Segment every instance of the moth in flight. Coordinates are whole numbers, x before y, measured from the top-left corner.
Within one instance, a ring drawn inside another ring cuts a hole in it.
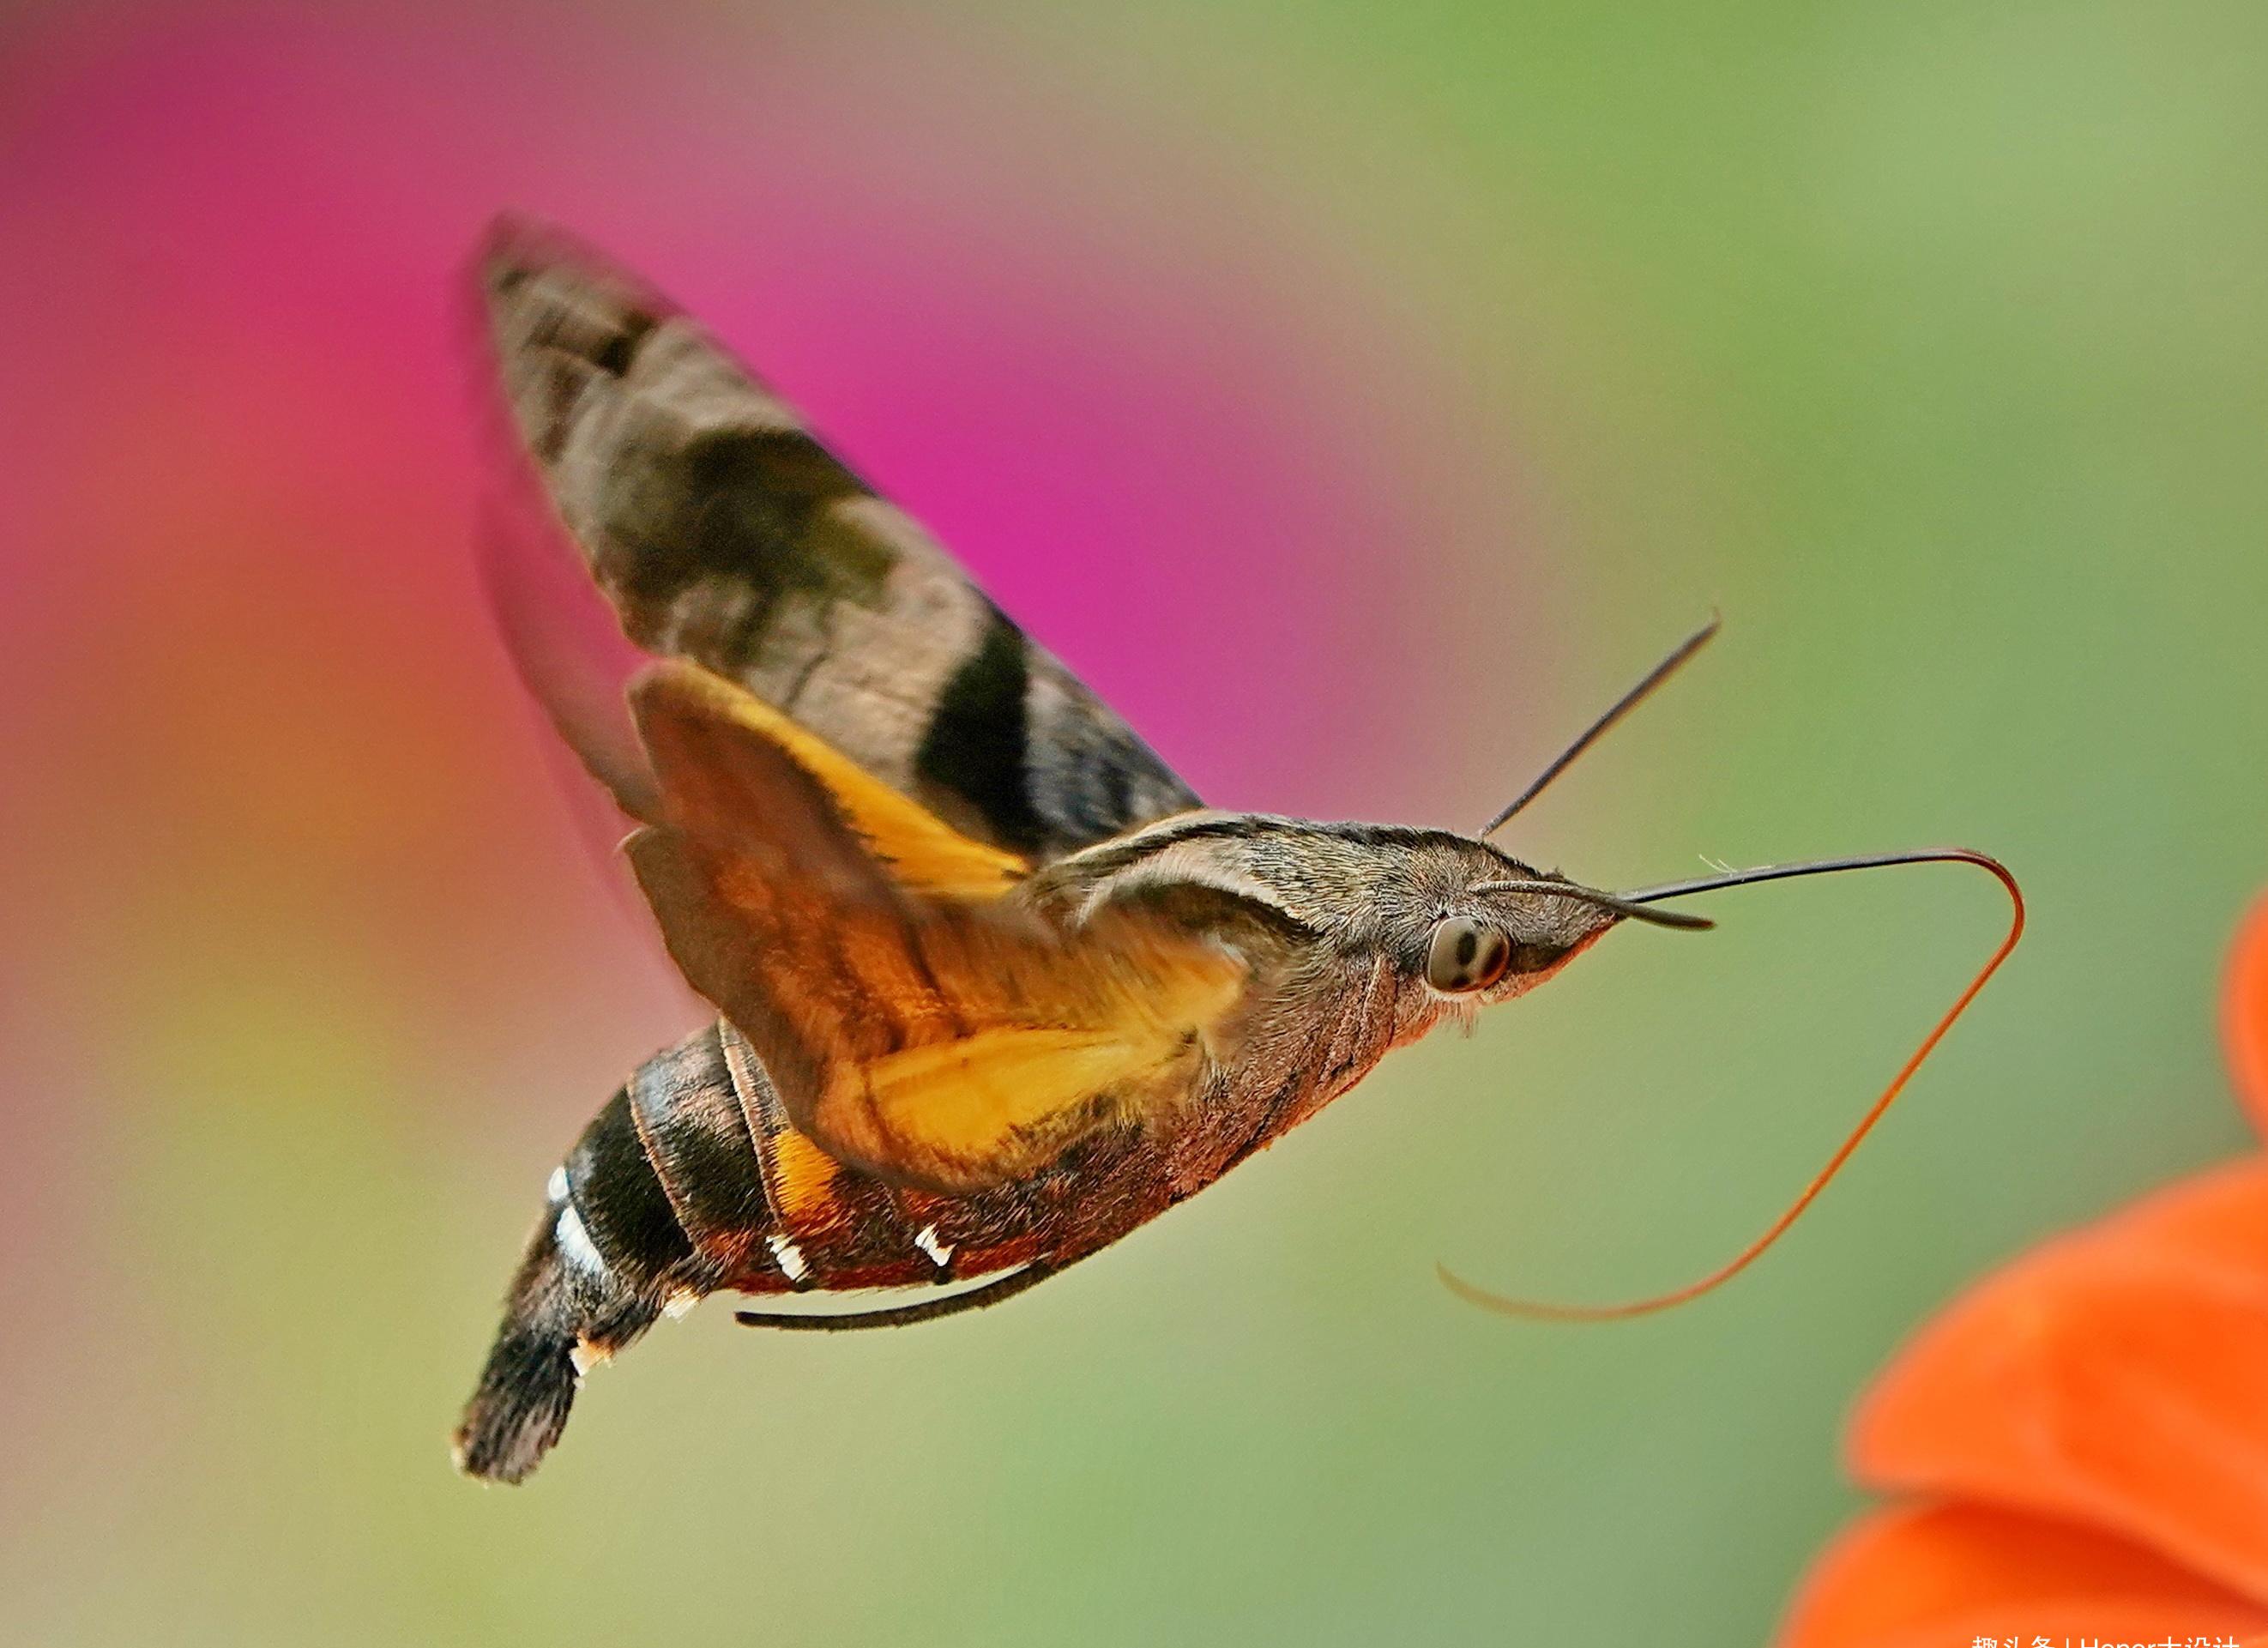
[[[1696,635],[1599,720],[1479,834],[1211,811],[1114,712],[999,611],[932,538],[821,446],[792,408],[703,329],[636,278],[551,231],[506,223],[477,260],[477,313],[518,473],[490,541],[549,537],[612,609],[598,644],[557,619],[512,554],[490,557],[501,622],[524,678],[623,818],[626,855],[676,964],[718,1018],[644,1064],[601,1109],[557,1170],[454,1446],[462,1470],[518,1482],[559,1438],[584,1372],[703,1296],[897,1291],[866,1308],[744,1311],[741,1321],[785,1328],[896,1326],[987,1306],[1045,1280],[1196,1193],[1356,1084],[1389,1049],[1535,988],[1621,923],[1705,928],[1662,901],[1773,877],[1935,859],[1998,864],[1958,849],[1783,865],[1617,894],[1519,862],[1486,838],[1714,630]],[[1675,1295],[1577,1314],[1623,1314],[1691,1296],[1743,1267],[1802,1210],[2016,940],[2021,905],[2007,941],[1805,1195],[1744,1254]],[[1551,1314],[1447,1278],[1462,1295],[1500,1309]]]

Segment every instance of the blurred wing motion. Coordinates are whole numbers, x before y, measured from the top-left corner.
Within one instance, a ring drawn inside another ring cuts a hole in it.
[[[867,488],[810,436],[792,409],[665,299],[556,234],[510,224],[496,231],[479,267],[482,321],[518,444],[532,460],[541,527],[564,526],[628,638],[646,654],[687,658],[746,688],[873,776],[980,843],[1042,861],[1198,804],[1196,797],[1114,713],[1001,614],[918,524]],[[520,670],[579,755],[633,817],[650,818],[657,800],[620,704],[629,672],[600,644],[552,615],[556,585],[515,548],[508,563],[491,548],[490,579]]]
[[[956,833],[717,674],[686,663],[656,665],[633,687],[630,705],[657,782],[659,814],[631,837],[628,852],[678,966],[754,1045],[794,1123],[831,1156],[897,1181],[958,1194],[1029,1174],[1090,1129],[1174,1102],[1190,1088],[1210,1034],[1239,997],[1246,969],[1226,952],[1138,912],[1108,911],[1066,938],[1000,897],[1021,874],[1020,861]]]

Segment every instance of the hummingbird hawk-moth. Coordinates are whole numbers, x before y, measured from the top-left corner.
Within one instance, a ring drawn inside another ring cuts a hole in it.
[[[1049,1278],[1198,1191],[1356,1084],[1389,1049],[1535,988],[1623,921],[1705,928],[1659,901],[1772,877],[1936,858],[1994,864],[1957,849],[1771,867],[1616,895],[1519,862],[1485,838],[1714,630],[1679,648],[1479,834],[1211,811],[1122,720],[988,600],[939,543],[818,444],[794,410],[698,326],[637,280],[553,232],[507,224],[478,260],[476,310],[528,506],[573,546],[640,666],[609,681],[507,593],[503,625],[528,684],[630,827],[624,850],[674,962],[718,1018],[631,1075],[551,1175],[546,1208],[509,1291],[502,1326],[454,1440],[460,1468],[482,1479],[521,1480],[560,1436],[584,1372],[705,1295],[895,1291],[873,1309],[742,1312],[742,1321],[799,1328],[900,1325],[987,1306]],[[1760,1242],[1683,1298],[1739,1269],[1801,1210],[1825,1173]],[[1921,1049],[1925,1054],[2015,941],[2015,931]],[[1844,1147],[1846,1155],[1919,1061],[1918,1053]],[[1526,1309],[1448,1278],[1480,1303]]]

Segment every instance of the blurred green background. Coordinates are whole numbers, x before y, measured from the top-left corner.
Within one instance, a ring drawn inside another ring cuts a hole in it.
[[[1869,1369],[1959,1282],[2044,1232],[2240,1144],[2213,1030],[2224,937],[2267,874],[2268,10],[2241,4],[1229,4],[1128,7],[18,5],[0,19],[0,290],[12,320],[0,541],[0,786],[1,1307],[0,1637],[26,1643],[1756,1643],[1850,1497],[1834,1463],[1838,1418]],[[1712,605],[1727,632],[1698,666],[1520,822],[1514,850],[1608,886],[1794,856],[1959,840],[2004,856],[2033,901],[2033,937],[1819,1210],[1751,1277],[1694,1309],[1617,1328],[1532,1328],[1474,1313],[1436,1285],[1436,1258],[1507,1291],[1608,1299],[1683,1281],[1747,1239],[1809,1173],[1999,934],[2004,911],[1984,879],[1946,869],[1728,894],[1714,935],[1620,934],[1542,995],[1415,1050],[1214,1192],[1013,1306],[930,1328],[821,1342],[744,1333],[713,1303],[593,1379],[563,1449],[526,1490],[481,1491],[448,1472],[445,1445],[549,1168],[624,1070],[693,1020],[639,921],[590,862],[482,614],[466,548],[483,459],[465,408],[451,283],[487,212],[510,203],[571,222],[711,318],[1222,805],[1472,825]]]

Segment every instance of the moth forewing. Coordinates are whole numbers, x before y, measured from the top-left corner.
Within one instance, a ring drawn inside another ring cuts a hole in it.
[[[746,688],[873,776],[987,844],[1042,861],[1197,804],[1196,796],[1116,714],[1005,616],[919,524],[875,492],[814,438],[789,402],[646,283],[550,227],[509,218],[493,229],[475,268],[475,305],[501,408],[524,468],[632,641],[656,656],[685,658]],[[591,724],[529,623],[506,628],[528,682],[564,730]],[[595,743],[580,753],[602,769],[615,753]]]

